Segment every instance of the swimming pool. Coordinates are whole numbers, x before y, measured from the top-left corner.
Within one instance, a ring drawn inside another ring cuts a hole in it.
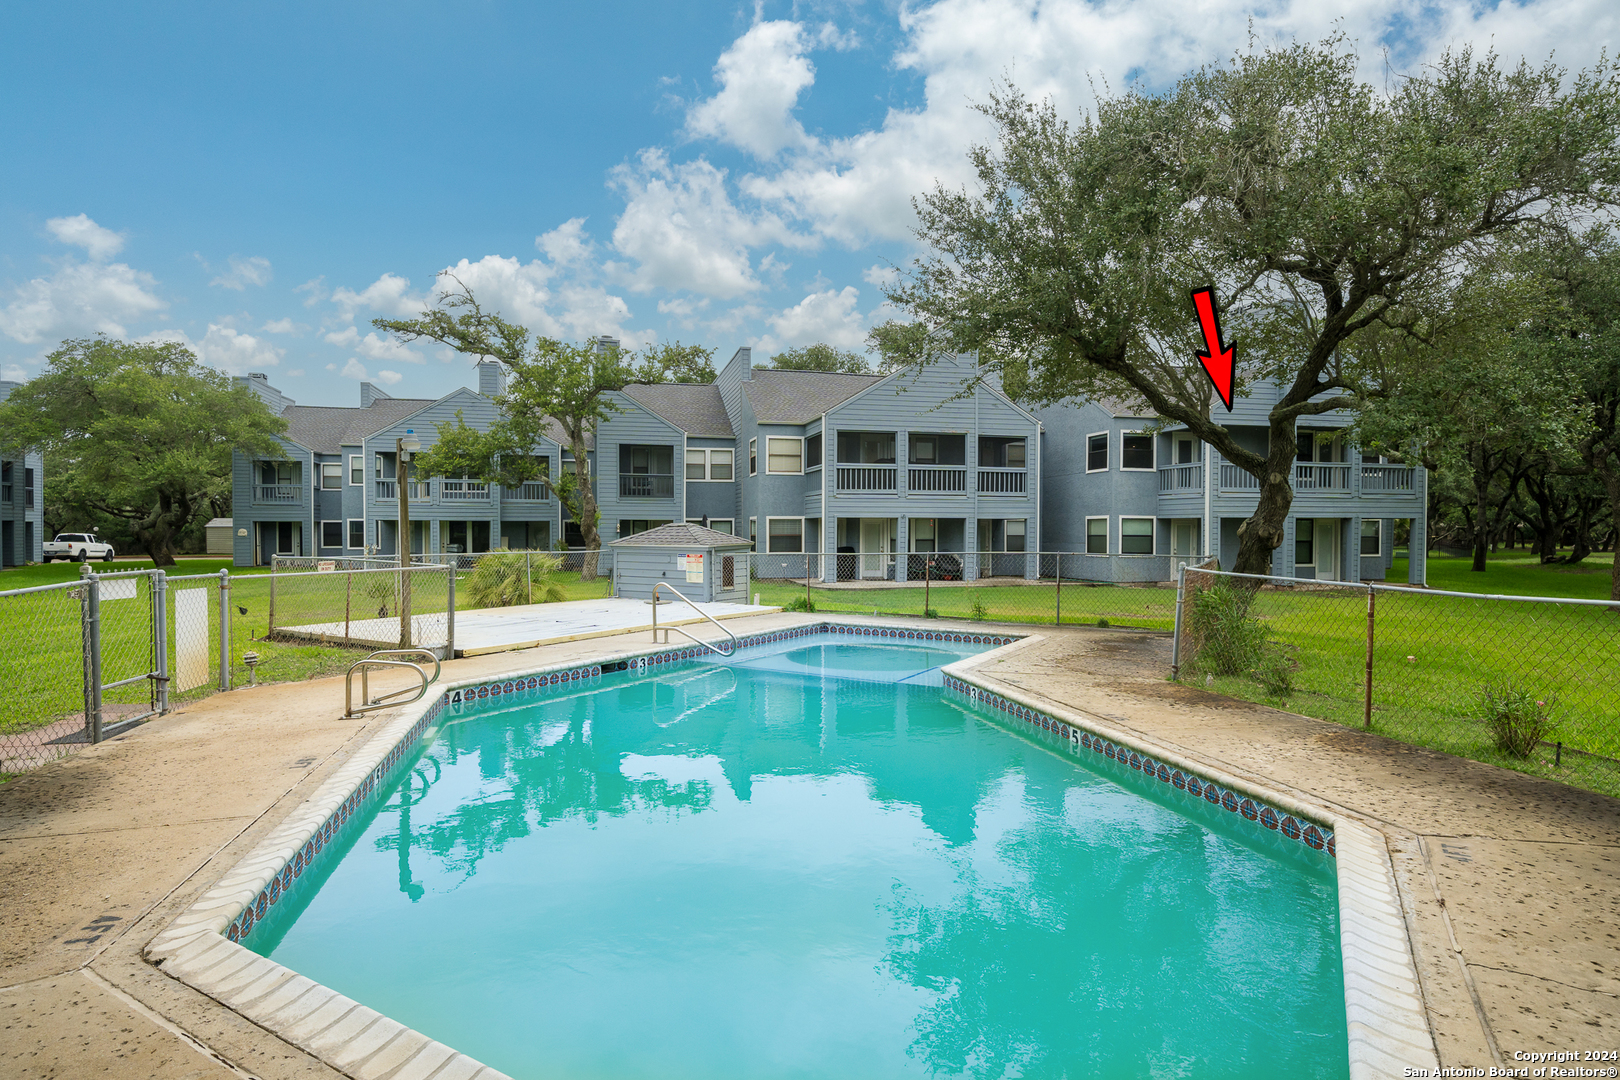
[[[1255,1061],[1296,1076],[1346,1074],[1345,1010],[1333,859],[1134,768],[1041,730],[1024,735],[986,721],[1000,711],[944,683],[939,666],[983,649],[987,642],[855,642],[848,635],[775,641],[720,664],[692,658],[453,701],[347,824],[332,833],[328,853],[244,937],[252,950],[517,1077],[1251,1075]]]

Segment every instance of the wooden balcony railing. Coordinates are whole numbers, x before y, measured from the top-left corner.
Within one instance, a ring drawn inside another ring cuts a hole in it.
[[[1414,471],[1412,467],[1392,465],[1363,465],[1361,471],[1362,492],[1373,493],[1397,492],[1412,493],[1415,489]]]
[[[300,500],[302,486],[298,484],[259,484],[254,486],[254,501],[258,503],[283,504],[297,504]]]
[[[980,494],[999,495],[1022,495],[1026,493],[1026,469],[992,468],[979,468],[978,473],[978,490]]]
[[[967,471],[965,466],[910,466],[908,470],[908,490],[914,493],[943,494],[965,494]]]
[[[1201,491],[1203,486],[1202,463],[1191,463],[1162,467],[1158,470],[1159,484],[1159,493],[1196,493]]]
[[[488,483],[465,480],[441,480],[440,485],[440,501],[449,502],[487,501],[490,496]]]
[[[619,493],[621,498],[673,499],[674,483],[674,474],[619,474]]]
[[[897,468],[893,466],[841,466],[837,467],[837,491],[842,492],[895,492],[897,488]]]
[[[516,487],[507,487],[503,489],[503,500],[508,501],[546,501],[549,497],[549,490],[546,484],[539,482],[527,482]]]

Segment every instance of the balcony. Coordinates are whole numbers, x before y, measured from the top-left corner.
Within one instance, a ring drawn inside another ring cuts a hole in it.
[[[674,474],[627,474],[621,473],[619,479],[619,494],[621,498],[654,499],[672,499],[674,495]]]
[[[503,489],[503,500],[509,502],[538,502],[547,500],[549,496],[549,490],[546,484],[539,482],[528,482],[515,487],[507,487]]]
[[[967,470],[962,466],[910,466],[908,470],[908,488],[910,492],[921,494],[965,494]]]
[[[1355,466],[1348,464],[1296,464],[1294,468],[1293,485],[1296,493],[1307,492],[1349,494],[1351,490],[1352,471]]]
[[[1026,491],[1026,470],[1021,468],[979,468],[978,473],[978,492],[983,495],[1024,495]]]
[[[441,480],[440,485],[440,502],[465,502],[488,501],[490,497],[489,486],[486,482],[463,480]]]
[[[393,500],[398,498],[397,482],[393,480],[376,480],[375,485],[375,498],[380,499]],[[426,502],[431,496],[431,480],[430,481],[412,482],[407,493],[409,499],[413,501]]]
[[[1387,465],[1362,465],[1361,470],[1361,484],[1363,493],[1387,493],[1391,492],[1411,494],[1415,492],[1414,468],[1405,466]]]
[[[1202,491],[1203,484],[1202,463],[1192,463],[1161,467],[1158,471],[1159,486],[1158,490],[1160,494],[1198,493]]]
[[[302,486],[298,484],[256,484],[254,488],[254,502],[266,504],[296,504],[300,502]]]
[[[841,493],[845,492],[868,493],[893,493],[897,491],[897,468],[893,466],[841,466],[837,467],[837,491]]]

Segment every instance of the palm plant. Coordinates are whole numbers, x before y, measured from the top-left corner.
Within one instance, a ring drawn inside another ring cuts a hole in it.
[[[465,586],[472,607],[485,608],[560,601],[567,598],[562,583],[555,577],[563,561],[555,556],[536,553],[515,553],[493,552],[481,558]]]

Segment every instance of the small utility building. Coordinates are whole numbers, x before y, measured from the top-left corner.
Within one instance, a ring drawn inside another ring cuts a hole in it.
[[[694,602],[748,602],[750,544],[748,539],[691,524],[673,523],[612,542],[616,591],[618,596],[650,600],[657,582],[663,581]]]

